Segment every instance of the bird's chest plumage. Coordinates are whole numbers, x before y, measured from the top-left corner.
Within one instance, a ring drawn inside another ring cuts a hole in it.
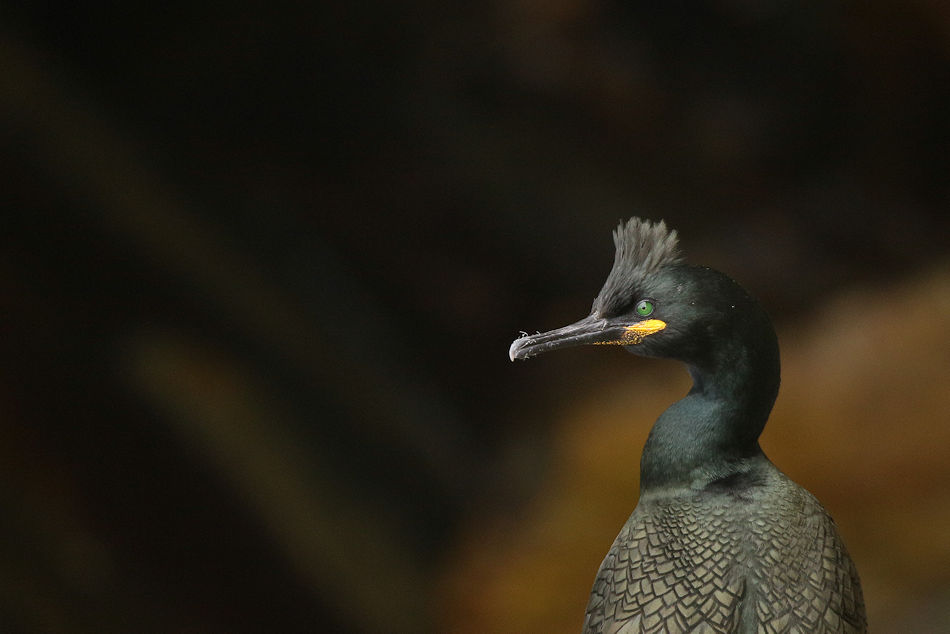
[[[642,501],[617,537],[596,578],[585,621],[585,633],[690,632],[863,632],[861,597],[855,571],[830,518],[811,495],[789,481],[776,481],[765,490],[752,494],[721,492],[700,492]]]

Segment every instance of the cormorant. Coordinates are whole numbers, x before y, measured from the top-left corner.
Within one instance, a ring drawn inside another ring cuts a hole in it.
[[[738,283],[714,269],[686,264],[679,254],[676,232],[659,223],[632,218],[614,231],[615,261],[589,316],[567,327],[514,340],[509,350],[510,360],[525,359],[550,350],[585,344],[620,345],[637,355],[677,359],[686,364],[694,384],[686,396],[665,410],[652,427],[641,456],[640,500],[612,545],[597,574],[586,611],[583,633],[631,634],[641,632],[747,633],[752,632],[866,632],[866,616],[857,572],[831,518],[814,496],[788,478],[764,454],[757,442],[779,391],[780,367],[777,338],[767,313]]]

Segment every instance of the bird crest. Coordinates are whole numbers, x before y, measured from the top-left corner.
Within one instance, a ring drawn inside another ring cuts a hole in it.
[[[662,220],[656,223],[635,217],[623,222],[612,232],[616,250],[613,266],[604,285],[594,303],[594,310],[602,314],[619,310],[633,298],[629,295],[635,291],[642,291],[645,281],[653,277],[662,268],[679,263],[682,259],[678,245],[678,238],[675,230],[669,230]]]

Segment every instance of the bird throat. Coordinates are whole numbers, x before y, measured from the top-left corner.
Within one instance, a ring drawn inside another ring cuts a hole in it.
[[[746,469],[750,459],[763,456],[758,441],[778,392],[779,368],[777,353],[760,358],[733,359],[710,371],[694,366],[688,367],[695,383],[689,393],[662,413],[651,430],[641,457],[641,493],[653,490],[679,487],[700,488]]]

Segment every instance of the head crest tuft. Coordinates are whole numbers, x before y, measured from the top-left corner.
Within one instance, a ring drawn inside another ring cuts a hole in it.
[[[613,237],[616,249],[613,267],[600,293],[594,303],[594,309],[599,312],[603,312],[618,308],[631,300],[630,294],[635,291],[642,291],[647,281],[665,267],[676,264],[682,261],[678,246],[677,231],[667,229],[664,221],[653,222],[634,217],[626,222],[622,222],[613,233]]]

